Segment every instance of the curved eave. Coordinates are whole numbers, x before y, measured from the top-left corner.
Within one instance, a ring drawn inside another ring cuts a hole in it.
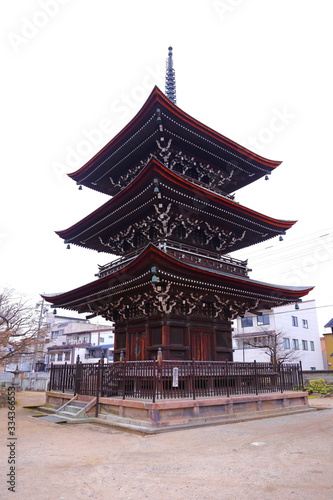
[[[152,158],[148,164],[130,184],[99,208],[66,230],[57,231],[56,234],[65,240],[76,244],[80,244],[73,240],[93,226],[97,226],[103,218],[106,221],[104,227],[108,224],[113,216],[115,211],[127,204],[131,201],[136,193],[140,193],[143,187],[147,187],[154,177],[159,176],[159,181],[171,182],[174,187],[178,187],[183,192],[191,193],[192,197],[197,196],[199,201],[203,199],[208,200],[214,205],[222,207],[253,221],[259,221],[268,226],[266,230],[276,231],[277,234],[289,229],[297,222],[295,221],[286,221],[273,218],[252,210],[235,202],[228,198],[193,183],[170,170],[159,162],[156,158]],[[103,226],[99,226],[99,232],[103,231]]]
[[[286,299],[296,300],[301,297],[308,294],[314,287],[291,287],[267,283],[240,276],[209,268],[207,268],[181,261],[175,258],[150,244],[140,256],[143,260],[143,258],[149,259],[144,255],[146,251],[152,250],[162,265],[168,264],[170,266],[174,267],[176,272],[180,272],[194,278],[197,273],[199,278],[210,283],[214,283],[229,286],[234,286],[237,288],[251,288],[258,293],[270,293],[277,297],[284,294]],[[135,265],[135,261],[132,261],[131,265]],[[223,283],[219,283],[221,279],[223,279]],[[158,275],[158,269],[156,274]]]
[[[211,269],[204,268],[180,261],[150,244],[132,261],[121,269],[110,275],[65,293],[48,295],[43,293],[42,297],[47,301],[51,302],[56,306],[76,310],[84,303],[92,303],[106,297],[108,292],[112,294],[112,288],[119,284],[123,285],[118,291],[126,290],[125,277],[131,276],[131,287],[134,279],[142,280],[143,273],[152,277],[149,273],[151,265],[160,265],[163,269],[157,268],[156,274],[163,280],[164,275],[168,279],[167,273],[162,270],[166,269],[171,273],[176,273],[181,286],[181,276],[186,277],[193,282],[193,287],[196,287],[195,281],[197,280],[208,287],[215,285],[225,289],[229,295],[240,293],[245,297],[249,294],[269,297],[277,302],[294,302],[309,293],[314,287],[288,287],[261,282]]]
[[[131,140],[132,135],[143,127],[149,115],[155,114],[157,106],[161,106],[171,113],[174,118],[178,120],[180,124],[185,124],[199,134],[212,140],[217,144],[222,144],[228,148],[234,153],[241,155],[240,160],[245,159],[252,160],[265,168],[266,172],[271,171],[282,163],[281,162],[267,159],[253,152],[222,135],[194,118],[182,110],[168,99],[156,85],[140,110],[132,119],[116,136],[82,167],[76,171],[67,175],[77,182],[93,188],[90,182],[84,180],[91,176],[94,170],[99,169],[101,164],[105,162],[110,154],[112,154],[120,147]]]

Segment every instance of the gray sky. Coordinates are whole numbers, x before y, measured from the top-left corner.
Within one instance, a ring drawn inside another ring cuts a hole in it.
[[[173,45],[177,84],[177,104],[190,115],[235,141],[270,159],[284,161],[268,181],[261,180],[236,193],[236,201],[273,217],[298,221],[281,242],[276,239],[242,251],[240,257],[249,259],[252,278],[288,285],[316,285],[309,298],[317,299],[319,324],[321,328],[333,315],[333,299],[331,291],[333,249],[333,223],[331,219],[331,161],[332,73],[331,68],[333,3],[329,0],[312,1],[304,0],[170,0],[164,3],[153,0],[111,1],[107,0],[16,0],[0,2],[2,75],[1,82],[1,170],[0,269],[1,283],[33,296],[69,290],[93,280],[99,264],[107,263],[111,256],[73,247],[69,252],[54,231],[67,228],[106,201],[107,197],[85,188],[81,191],[66,175],[80,167],[121,129],[140,108],[156,83],[164,91],[164,69],[168,46]]]

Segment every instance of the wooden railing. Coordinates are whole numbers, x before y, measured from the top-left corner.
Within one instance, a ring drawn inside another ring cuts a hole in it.
[[[301,364],[290,364],[252,363],[201,361],[188,361],[149,360],[145,361],[123,361],[106,364],[100,362],[92,364],[79,362],[75,365],[51,365],[50,390],[95,396],[130,398],[150,400],[163,399],[208,397],[279,392],[302,390],[303,384]]]
[[[248,275],[247,261],[244,261],[224,255],[195,246],[182,243],[170,240],[158,240],[153,242],[157,247],[181,260],[188,260],[195,264],[200,264],[209,267],[219,269],[223,271],[246,276]],[[143,247],[138,249],[103,266],[99,265],[99,272],[94,276],[101,278],[117,271],[133,260],[139,253],[143,251]]]

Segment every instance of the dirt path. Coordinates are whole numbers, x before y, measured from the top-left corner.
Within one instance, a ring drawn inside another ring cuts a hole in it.
[[[240,498],[247,500],[308,500],[332,500],[333,494],[333,398],[313,399],[311,404],[330,409],[302,414],[174,432],[151,436],[144,436],[89,424],[77,425],[60,425],[34,418],[31,411],[23,409],[23,405],[36,405],[45,402],[44,394],[32,392],[18,393],[16,444],[16,493],[7,490],[6,475],[8,471],[7,424],[7,408],[0,409],[1,442],[0,495],[1,499],[36,500],[128,499],[191,500],[217,499],[232,500]]]

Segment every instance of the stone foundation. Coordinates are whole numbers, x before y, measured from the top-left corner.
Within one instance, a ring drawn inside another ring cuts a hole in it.
[[[204,425],[220,424],[265,416],[281,415],[285,413],[310,410],[308,403],[308,394],[304,392],[290,392],[286,393],[275,393],[226,397],[215,397],[192,400],[188,399],[162,400],[154,403],[150,401],[100,397],[99,402],[99,409],[98,418],[95,418],[96,407],[91,408],[88,413],[92,422],[116,426],[147,433],[153,433]],[[47,404],[52,405],[55,410],[71,399],[73,395],[51,392],[47,392]],[[94,398],[87,396],[79,396],[77,400],[88,401]]]

